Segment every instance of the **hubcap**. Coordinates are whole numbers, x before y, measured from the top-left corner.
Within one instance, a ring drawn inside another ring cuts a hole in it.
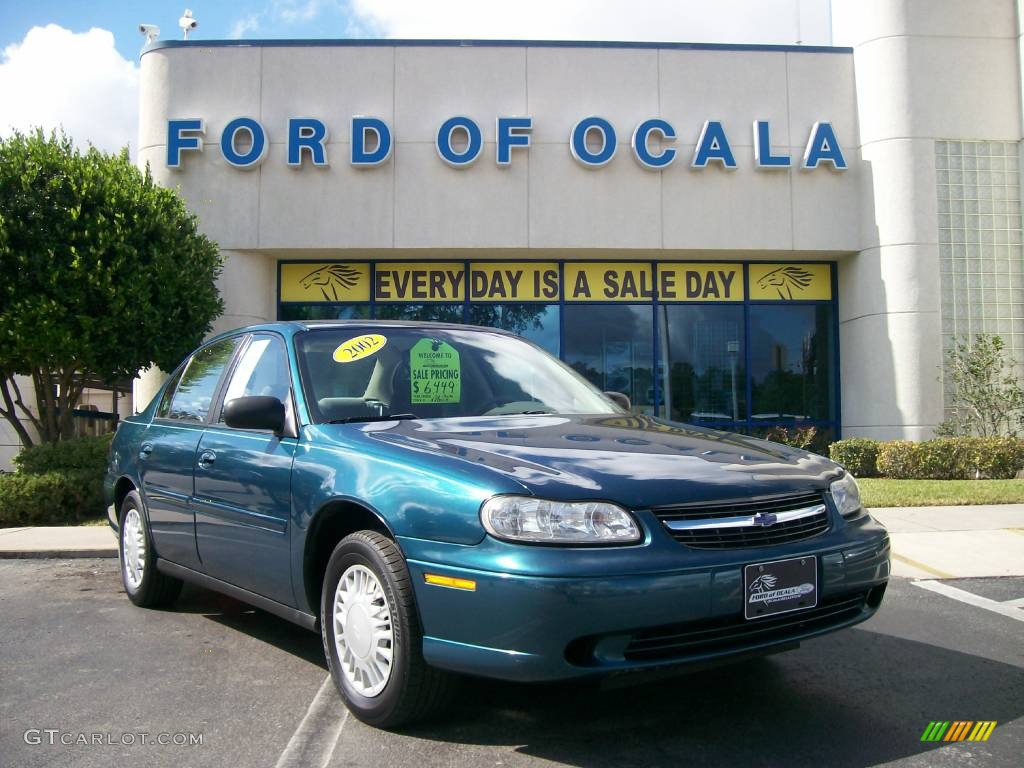
[[[342,575],[335,593],[333,618],[336,650],[345,679],[362,696],[373,697],[381,693],[388,683],[392,669],[394,638],[390,610],[382,587],[376,575],[364,565],[352,565]]]
[[[146,551],[145,539],[141,517],[137,509],[133,508],[126,513],[122,541],[122,555],[125,578],[127,583],[133,590],[138,588],[142,580],[145,565]]]

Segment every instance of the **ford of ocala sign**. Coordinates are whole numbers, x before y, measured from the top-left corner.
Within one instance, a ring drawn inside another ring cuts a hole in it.
[[[251,117],[238,117],[226,123],[219,140],[220,151],[228,165],[241,169],[255,168],[265,159],[270,143],[266,127]],[[569,149],[573,158],[587,168],[598,168],[608,163],[616,153],[620,141],[610,121],[598,116],[587,116],[576,122],[569,134]],[[467,116],[454,116],[441,123],[434,142],[440,159],[454,168],[467,168],[481,158],[484,142],[479,124]],[[633,157],[644,169],[658,171],[671,165],[677,160],[676,129],[668,122],[657,117],[641,121],[632,132],[630,146]],[[352,118],[349,162],[353,167],[372,168],[386,162],[393,152],[394,140],[390,126],[378,117],[357,116]],[[286,163],[297,168],[307,161],[314,166],[328,166],[328,127],[319,119],[306,117],[289,118],[286,129]],[[818,121],[811,127],[799,167],[806,170],[823,166],[844,171],[848,166],[830,121]],[[689,165],[701,169],[713,164],[733,170],[738,164],[721,121],[706,120],[700,133]],[[182,169],[184,153],[202,151],[205,134],[204,120],[198,118],[168,120],[166,164],[169,168]],[[503,167],[512,164],[513,150],[529,150],[533,120],[532,116],[496,118],[496,164]],[[770,123],[764,120],[753,121],[753,160],[756,168],[768,170],[787,169],[795,163],[789,154],[773,154]]]

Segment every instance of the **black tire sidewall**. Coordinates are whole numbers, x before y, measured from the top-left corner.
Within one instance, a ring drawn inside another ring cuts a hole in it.
[[[361,534],[353,534],[338,544],[326,568],[321,603],[321,630],[326,656],[335,685],[346,704],[360,720],[374,726],[388,721],[401,704],[408,684],[411,660],[410,656],[413,651],[409,617],[397,597],[391,568],[371,540]],[[343,573],[352,565],[362,565],[373,571],[381,585],[390,610],[394,637],[391,676],[382,693],[372,698],[365,697],[353,689],[342,672],[335,642],[333,606],[335,591]],[[405,569],[404,560],[397,565]]]
[[[122,502],[119,517],[118,555],[123,588],[131,601],[138,605],[145,605],[153,589],[155,562],[155,554],[153,550],[148,518],[141,496],[137,491],[130,491]],[[138,586],[133,590],[130,586],[126,577],[126,566],[124,552],[125,519],[128,511],[133,508],[138,511],[142,524],[146,549],[144,566],[141,580]]]

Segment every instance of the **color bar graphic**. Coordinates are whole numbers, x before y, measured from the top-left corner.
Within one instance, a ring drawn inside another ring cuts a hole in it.
[[[998,723],[994,721],[930,721],[920,739],[923,742],[931,742],[944,741],[948,742],[969,741],[987,741]]]

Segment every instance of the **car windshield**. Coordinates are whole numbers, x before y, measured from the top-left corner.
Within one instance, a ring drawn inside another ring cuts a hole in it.
[[[297,336],[295,342],[303,388],[315,422],[352,422],[391,418],[420,419],[545,413],[574,414],[616,414],[624,412],[574,371],[540,349],[515,337],[483,330],[390,326],[348,326],[313,329]]]

